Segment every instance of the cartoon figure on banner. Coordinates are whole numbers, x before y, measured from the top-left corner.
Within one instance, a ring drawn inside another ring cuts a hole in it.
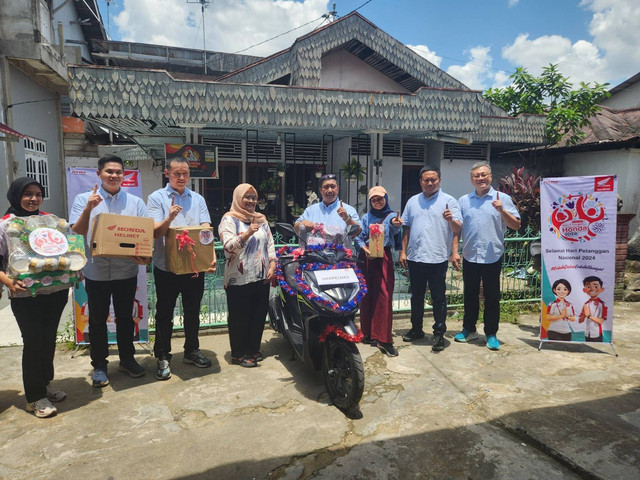
[[[572,330],[570,322],[575,322],[575,313],[573,305],[565,299],[571,292],[571,284],[565,279],[558,279],[553,283],[552,290],[556,297],[555,301],[548,305],[547,310],[547,321],[549,322],[547,330],[547,337],[550,340],[563,341],[572,341]]]
[[[602,281],[599,277],[593,276],[587,276],[583,282],[584,288],[583,290],[590,298],[584,305],[579,318],[579,323],[585,322],[585,341],[590,342],[603,342],[603,324],[607,318],[607,308],[603,300],[599,298],[600,294],[604,291]]]
[[[605,209],[602,203],[592,194],[564,195],[552,204],[552,211],[549,221],[551,229],[559,238],[572,242],[582,242],[591,240],[599,233],[604,232],[606,218]]]

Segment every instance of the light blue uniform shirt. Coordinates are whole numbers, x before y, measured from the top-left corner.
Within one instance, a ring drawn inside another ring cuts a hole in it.
[[[330,234],[335,234],[334,228],[338,228],[342,232],[346,232],[347,226],[346,222],[341,218],[337,211],[340,205],[340,199],[336,199],[333,203],[327,205],[322,201],[307,207],[299,218],[296,223],[306,220],[316,223],[322,223],[325,227],[329,226],[334,227],[327,230]],[[357,224],[361,224],[359,216],[356,210],[344,202],[343,206],[350,218],[354,220]],[[351,238],[347,237],[343,243],[347,248],[351,247]]]
[[[474,263],[488,264],[498,262],[504,251],[504,236],[507,226],[500,213],[493,207],[492,203],[496,198],[498,192],[492,186],[488,193],[479,198],[475,191],[460,198],[459,203],[462,211],[463,223],[461,238],[463,242],[463,257],[468,261]],[[520,216],[510,196],[500,191],[500,197],[504,210],[519,219]]]
[[[384,225],[384,246],[390,246],[394,248],[393,236],[401,230],[401,227],[396,227],[391,224],[391,220],[397,216],[396,212],[390,212],[381,223],[378,217],[373,216],[370,212],[362,217],[362,232],[353,240],[359,251],[369,240],[369,225],[379,223]]]
[[[411,197],[408,201],[402,216],[403,224],[410,228],[410,234],[406,252],[408,260],[422,263],[435,264],[448,261],[451,251],[451,245],[453,234],[448,221],[443,218],[443,213],[447,206],[452,213],[454,220],[463,221],[457,199],[439,189],[432,197],[428,198],[422,192]]]
[[[194,226],[198,226],[204,223],[211,223],[210,215],[205,200],[201,195],[186,188],[181,196],[168,183],[165,188],[159,189],[150,194],[147,200],[147,210],[149,215],[154,221],[160,223],[168,216],[171,205],[172,197],[175,197],[174,204],[182,207],[181,211],[171,223],[169,227]],[[165,235],[155,239],[153,257],[154,268],[159,268],[167,272],[165,254]]]
[[[91,257],[89,245],[93,224],[94,217],[101,213],[109,213],[140,217],[147,217],[147,211],[143,199],[120,190],[117,194],[111,195],[101,185],[97,191],[104,200],[91,211],[88,232],[85,238],[85,247],[87,255],[87,263],[83,270],[85,277],[91,280],[98,281],[123,280],[138,276],[139,265],[131,260],[125,259],[97,257]],[[69,222],[72,225],[77,222],[93,191],[77,194],[72,206]]]

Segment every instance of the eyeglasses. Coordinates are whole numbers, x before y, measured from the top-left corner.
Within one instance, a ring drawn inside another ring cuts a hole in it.
[[[482,173],[478,174],[472,174],[472,178],[475,179],[483,179],[488,177],[491,176],[491,173]]]
[[[336,175],[334,174],[323,174],[321,177],[321,181],[328,180],[332,180],[336,179]]]

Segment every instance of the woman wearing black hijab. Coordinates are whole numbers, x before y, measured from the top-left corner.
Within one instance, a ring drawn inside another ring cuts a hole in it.
[[[33,411],[37,417],[47,417],[56,413],[57,409],[50,401],[62,401],[67,396],[63,391],[50,385],[54,375],[54,361],[57,331],[61,315],[68,299],[68,285],[60,285],[58,290],[44,294],[33,296],[21,280],[11,278],[6,274],[7,264],[8,241],[6,230],[12,218],[47,214],[39,210],[43,200],[44,190],[41,184],[32,178],[22,177],[15,180],[9,188],[7,195],[10,205],[0,223],[0,282],[8,288],[11,301],[11,307],[20,329],[23,340],[23,356],[22,360],[23,380],[28,411]]]

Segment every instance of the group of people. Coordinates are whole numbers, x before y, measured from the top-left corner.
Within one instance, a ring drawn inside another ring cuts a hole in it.
[[[457,200],[440,189],[441,173],[438,167],[429,164],[420,170],[419,179],[422,192],[409,199],[402,214],[391,209],[386,191],[378,185],[369,191],[369,211],[362,220],[363,230],[356,244],[361,250],[368,290],[360,309],[364,342],[373,344],[389,356],[399,355],[392,342],[392,296],[394,285],[392,249],[400,250],[399,259],[401,266],[408,270],[411,289],[411,329],[402,337],[404,342],[412,342],[426,337],[423,329],[425,292],[428,285],[431,298],[434,320],[433,324],[432,351],[444,351],[447,313],[446,293],[446,279],[449,262],[458,270],[463,266],[464,300],[463,330],[453,337],[456,342],[467,342],[478,339],[476,325],[478,320],[480,287],[482,285],[484,297],[484,330],[489,350],[500,350],[500,344],[497,335],[500,312],[500,275],[506,228],[520,229],[520,216],[511,198],[493,189],[490,164],[480,161],[471,167],[470,175],[474,191]],[[385,250],[383,258],[369,258],[369,226],[374,223],[385,224]],[[460,237],[463,241],[462,260],[458,252]]]
[[[436,166],[425,166],[420,172],[421,192],[409,200],[403,213],[391,209],[386,189],[378,185],[369,190],[369,211],[361,220],[356,210],[339,199],[339,187],[335,174],[324,174],[320,181],[321,202],[308,206],[295,225],[296,231],[321,223],[327,228],[350,229],[369,288],[359,308],[363,339],[390,356],[398,356],[392,333],[392,296],[395,283],[392,250],[400,250],[400,263],[408,269],[411,286],[411,329],[402,338],[408,342],[424,338],[423,324],[426,287],[430,289],[434,315],[432,350],[443,351],[447,309],[445,291],[448,261],[459,269],[458,240],[463,238],[464,328],[454,339],[462,343],[478,338],[476,331],[479,307],[479,288],[482,281],[485,301],[484,325],[488,348],[495,350],[501,348],[496,336],[499,317],[499,276],[506,228],[519,229],[519,215],[510,197],[491,188],[491,167],[484,162],[473,165],[470,178],[476,190],[458,200],[440,190],[441,173]],[[112,301],[114,310],[119,361],[118,370],[136,378],[146,373],[134,358],[132,306],[134,301],[139,265],[149,264],[149,257],[110,258],[90,256],[88,239],[93,218],[101,212],[154,218],[153,271],[157,295],[154,354],[157,361],[156,378],[167,381],[171,376],[173,314],[178,294],[182,294],[185,339],[183,362],[204,368],[212,364],[200,349],[198,336],[200,302],[204,292],[204,275],[175,274],[167,270],[165,259],[165,236],[170,226],[210,226],[211,220],[204,198],[188,188],[190,178],[188,161],[181,157],[168,158],[164,173],[169,183],[143,200],[122,190],[124,163],[118,156],[109,155],[99,159],[97,173],[99,179],[92,191],[80,194],[73,201],[69,222],[73,231],[86,237],[87,263],[83,271],[88,299],[92,386],[101,388],[109,384],[107,322]],[[223,216],[218,231],[226,259],[224,279],[228,308],[228,326],[232,363],[245,367],[257,367],[263,358],[260,349],[271,283],[277,266],[274,241],[265,216],[255,211],[259,194],[250,183],[236,186],[230,211]],[[12,308],[23,337],[23,380],[28,410],[43,418],[57,412],[52,402],[63,400],[67,395],[52,385],[56,332],[68,295],[68,285],[48,294],[32,296],[21,281],[5,274],[7,248],[4,221],[0,223],[0,282],[9,289]],[[17,216],[46,215],[39,210],[45,190],[36,180],[24,177],[13,182],[7,194],[11,206],[3,220]],[[382,257],[370,257],[369,232],[372,224],[384,224],[384,253]],[[209,272],[216,271],[215,251]]]

